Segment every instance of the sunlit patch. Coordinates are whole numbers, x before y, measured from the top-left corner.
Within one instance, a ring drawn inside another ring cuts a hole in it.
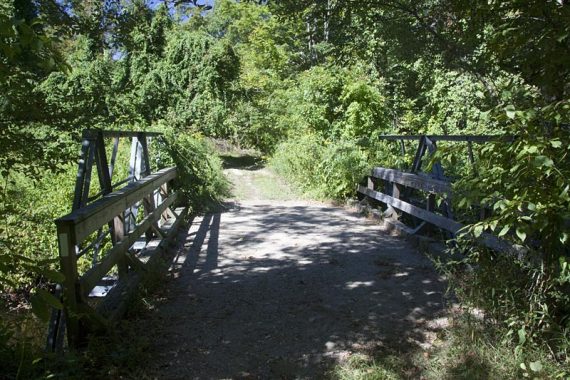
[[[325,344],[325,349],[329,351],[334,349],[336,345],[334,342],[328,341]]]
[[[254,268],[250,271],[257,272],[268,272],[273,269],[270,267],[257,267],[255,268]]]
[[[399,273],[395,273],[394,276],[395,277],[402,277],[409,276],[409,272],[397,272]]]
[[[363,287],[369,287],[374,285],[374,281],[355,281],[353,282],[348,282],[345,287],[348,289],[353,289]]]

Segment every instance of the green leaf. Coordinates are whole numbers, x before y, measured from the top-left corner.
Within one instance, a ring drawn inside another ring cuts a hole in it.
[[[538,147],[536,146],[531,146],[527,148],[526,151],[531,154],[534,154],[538,152]]]
[[[501,237],[507,234],[510,229],[510,227],[511,226],[507,225],[503,227],[499,233],[498,236]]]
[[[534,165],[538,167],[552,167],[554,164],[554,162],[549,158],[543,155],[539,155],[534,158]]]
[[[540,361],[536,361],[534,362],[530,362],[529,365],[530,369],[534,372],[540,372],[542,369],[542,365]]]
[[[523,345],[526,341],[526,333],[524,327],[518,330],[519,345]]]
[[[526,232],[519,228],[516,229],[516,234],[519,238],[520,240],[524,242],[526,238]]]
[[[560,148],[562,146],[562,142],[559,140],[554,140],[550,141],[551,146],[554,148]]]
[[[479,224],[474,227],[473,232],[475,237],[479,237],[482,234],[483,230],[483,225]]]
[[[65,279],[65,277],[61,272],[49,269],[46,269],[39,272],[43,275],[49,280],[56,283],[62,283]]]
[[[43,289],[38,289],[37,288],[36,293],[46,305],[48,305],[56,309],[61,310],[63,307],[61,301],[49,292]]]
[[[46,303],[42,300],[39,294],[35,294],[31,297],[31,301],[32,311],[41,321],[47,322],[49,318],[49,310]]]
[[[560,198],[564,198],[568,193],[570,186],[570,185],[567,185],[564,189],[560,194],[559,196]]]

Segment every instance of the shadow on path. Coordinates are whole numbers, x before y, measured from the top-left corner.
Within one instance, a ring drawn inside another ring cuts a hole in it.
[[[222,163],[224,169],[234,169],[255,170],[260,169],[264,167],[264,162],[260,157],[251,155],[236,156],[226,155],[221,155]]]
[[[161,320],[162,329],[156,337],[156,362],[149,363],[149,372],[161,378],[328,378],[330,367],[356,352],[374,354],[384,350],[404,355],[420,349],[430,341],[438,327],[436,321],[443,311],[443,282],[434,272],[430,262],[400,238],[387,235],[379,227],[345,210],[325,205],[291,202],[279,204],[247,202],[227,212],[196,218],[183,237],[183,246],[173,265],[174,280],[168,284],[169,300],[158,309],[155,316]]]

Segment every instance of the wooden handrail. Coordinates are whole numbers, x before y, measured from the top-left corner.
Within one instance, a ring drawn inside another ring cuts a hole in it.
[[[176,218],[168,217],[172,212],[169,208],[177,200],[177,193],[168,194],[167,183],[177,177],[177,170],[174,166],[149,175],[114,192],[105,195],[100,199],[88,205],[78,209],[56,220],[61,270],[65,277],[63,285],[63,302],[66,315],[66,326],[69,345],[77,348],[84,340],[85,332],[89,330],[88,325],[94,320],[104,320],[96,311],[89,306],[85,298],[97,284],[116,265],[119,272],[119,285],[125,276],[133,271],[128,271],[128,262],[132,265],[134,270],[140,269],[147,270],[143,263],[128,251],[138,239],[151,231],[155,231],[161,241],[172,236],[173,229],[162,231],[157,223],[161,218],[175,220],[174,225],[186,214],[187,208]],[[81,276],[77,268],[77,247],[92,233],[103,228],[109,222],[113,238],[113,247],[108,250],[102,260]],[[142,200],[145,204],[146,216],[129,230],[124,229],[124,212]],[[161,204],[155,205],[155,191],[160,189]]]
[[[400,141],[404,140],[409,141],[415,141],[419,140],[423,137],[426,137],[433,141],[442,141],[465,142],[483,143],[495,141],[509,142],[514,140],[514,136],[492,135],[382,135],[377,138],[383,140]]]
[[[382,193],[363,186],[359,186],[357,191],[369,197],[382,202],[407,213],[430,223],[436,226],[456,234],[463,226],[461,223],[457,222],[452,219],[436,214],[432,211],[423,209],[412,204]]]
[[[102,132],[103,137],[137,137],[143,135],[147,137],[151,137],[162,136],[163,134],[159,132],[148,132],[126,131],[106,130],[92,129],[88,129],[83,131],[83,136],[86,137],[96,136],[97,133]]]
[[[377,167],[372,170],[371,176],[380,179],[410,187],[420,190],[436,193],[451,194],[451,185],[449,182],[431,178],[426,175],[420,175],[412,173],[409,173],[393,169],[389,169],[380,167]]]
[[[132,183],[119,190],[106,195],[86,207],[78,209],[56,220],[55,222],[59,229],[65,225],[67,230],[70,229],[74,235],[75,241],[79,242],[83,240],[93,232],[137,202],[157,188],[176,177],[176,167],[169,167],[161,170],[144,178],[137,182]]]

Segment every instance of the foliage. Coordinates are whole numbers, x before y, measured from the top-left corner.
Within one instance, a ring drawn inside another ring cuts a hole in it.
[[[413,151],[401,156],[397,145],[376,140],[380,134],[508,134],[516,137],[513,143],[492,143],[475,150],[478,163],[474,171],[468,166],[465,147],[445,148],[435,158],[452,167],[446,174],[461,179],[456,185],[455,205],[470,223],[480,204],[493,210],[492,216],[471,226],[459,244],[465,255],[461,263],[448,268],[457,279],[455,291],[469,304],[483,308],[519,346],[518,352],[547,344],[561,361],[567,356],[569,322],[568,241],[570,119],[569,94],[570,8],[566,1],[499,1],[403,0],[396,2],[291,1],[263,2],[218,0],[211,12],[190,2],[165,2],[153,8],[145,1],[20,1],[0,4],[0,164],[1,194],[0,268],[3,291],[19,287],[26,295],[53,276],[53,218],[66,208],[73,171],[68,165],[74,155],[80,129],[91,127],[144,129],[158,126],[167,134],[157,158],[161,164],[177,163],[183,177],[179,185],[196,211],[217,203],[228,192],[219,163],[204,137],[222,137],[274,156],[271,161],[277,170],[304,190],[320,198],[342,199],[351,196],[356,183],[371,165],[406,168]],[[507,258],[480,250],[471,239],[490,231],[520,246],[521,257]]]
[[[519,246],[519,258],[492,254],[472,247],[463,262],[481,269],[470,274],[468,292],[463,300],[467,303],[482,308],[492,317],[503,324],[510,336],[517,340],[521,348],[531,345],[547,344],[560,360],[567,358],[570,341],[570,308],[570,278],[568,274],[568,248],[570,199],[568,195],[570,170],[567,158],[570,151],[568,131],[556,124],[545,125],[543,121],[545,117],[556,120],[556,115],[543,113],[537,114],[535,110],[515,110],[513,106],[507,106],[500,117],[512,129],[520,131],[514,143],[493,143],[482,148],[477,177],[464,177],[457,185],[458,191],[464,196],[458,205],[468,208],[473,204],[482,203],[494,211],[492,216],[471,226],[470,230],[476,238],[484,231],[493,232]],[[547,113],[558,112],[561,118],[569,111],[563,106],[554,108],[546,108]]]
[[[347,140],[335,142],[326,141],[317,135],[313,134],[290,139],[279,145],[272,159],[271,164],[278,172],[302,189],[317,198],[342,200],[353,193],[355,185],[362,177],[369,167],[365,152],[353,142]]]
[[[340,380],[397,380],[402,378],[400,375],[403,365],[398,357],[394,356],[389,356],[380,360],[374,360],[371,358],[361,354],[355,354],[350,356],[346,363],[344,363],[336,367],[334,373],[334,378]]]
[[[461,311],[457,310],[451,322],[450,327],[441,332],[434,348],[428,354],[415,359],[416,365],[424,369],[422,375],[428,379],[483,379],[490,378],[513,379],[530,378],[541,379],[564,378],[564,367],[559,365],[547,352],[530,348],[513,356],[513,350],[511,342],[503,340],[501,336],[501,330],[488,321],[482,320],[475,310],[466,309]]]
[[[53,220],[69,211],[73,188],[76,169],[76,165],[69,165],[59,174],[51,174],[45,171],[43,178],[39,180],[34,180],[18,173],[13,173],[4,184],[4,193],[1,212],[4,216],[0,232],[2,241],[0,247],[0,276],[2,280],[0,291],[4,294],[8,294],[10,290],[19,290],[25,297],[35,286],[41,286],[51,279],[49,273],[56,268],[55,263],[57,248],[55,238],[56,234]]]
[[[176,186],[184,196],[184,202],[190,205],[194,213],[203,212],[217,207],[229,193],[229,185],[222,172],[222,165],[221,161],[208,141],[198,135],[183,134],[166,131],[164,138],[159,144],[159,149],[168,154],[159,154],[158,159],[159,167],[174,165],[178,168],[178,177]]]

